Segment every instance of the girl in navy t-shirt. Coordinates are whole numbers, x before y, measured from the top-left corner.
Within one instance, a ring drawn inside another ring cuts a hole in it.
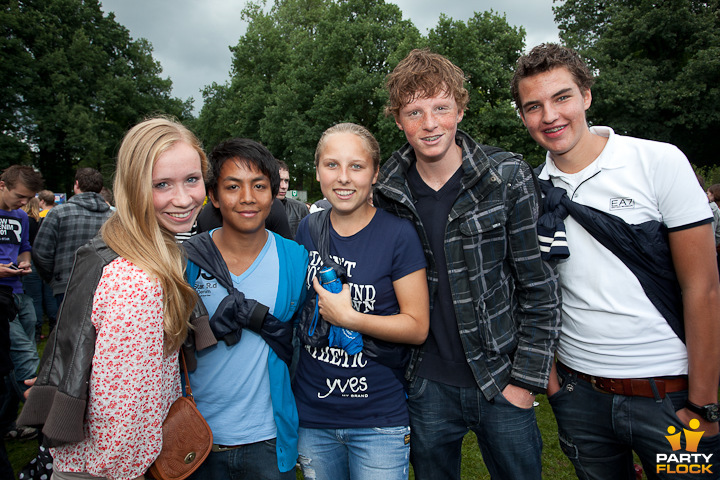
[[[403,349],[406,344],[421,344],[427,336],[429,321],[429,304],[425,269],[426,263],[420,241],[412,224],[371,206],[370,197],[378,174],[380,154],[378,143],[369,131],[358,125],[346,123],[332,126],[322,134],[315,153],[316,174],[324,195],[332,205],[329,215],[329,255],[346,269],[347,277],[342,292],[334,294],[322,289],[315,275],[324,264],[309,231],[309,216],[300,225],[295,239],[310,252],[307,282],[318,295],[319,314],[330,324],[360,333],[366,349],[353,355],[338,347],[318,347],[302,344],[293,386],[300,419],[299,446],[300,462],[305,478],[340,480],[354,478],[386,480],[407,479],[409,471],[409,420],[403,382],[403,365],[389,365],[382,353],[368,355],[369,344],[378,343],[390,349]]]

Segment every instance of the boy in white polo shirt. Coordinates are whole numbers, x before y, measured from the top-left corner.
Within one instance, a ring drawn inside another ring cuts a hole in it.
[[[691,471],[667,460],[673,449],[667,433],[704,433],[697,450],[705,464],[718,463],[719,452],[717,388],[720,375],[720,288],[714,254],[712,215],[687,158],[673,145],[616,135],[610,127],[588,127],[585,111],[590,107],[592,78],[586,65],[572,49],[545,43],[519,59],[511,87],[515,103],[531,136],[549,152],[538,176],[542,184],[564,190],[571,201],[571,214],[564,219],[569,255],[557,262],[563,301],[563,324],[557,355],[556,374],[551,374],[548,395],[558,423],[561,446],[572,462],[580,479],[634,479],[632,450],[641,458],[648,478],[686,478],[674,472]],[[668,300],[675,292],[657,288],[655,262],[666,260],[676,289],[677,309]],[[610,243],[599,239],[604,229],[616,237],[619,231],[637,232],[642,229],[661,241],[652,245],[635,232]],[[688,474],[688,478],[718,478],[719,466],[711,466],[702,474]],[[629,245],[634,239],[650,255],[640,262]]]

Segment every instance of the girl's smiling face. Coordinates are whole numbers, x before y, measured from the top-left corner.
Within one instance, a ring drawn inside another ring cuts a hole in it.
[[[378,172],[375,168],[372,157],[367,148],[364,140],[352,133],[338,132],[327,137],[325,144],[320,154],[316,171],[316,178],[320,183],[323,194],[331,204],[335,213],[347,215],[364,208],[370,208],[369,200],[373,184],[377,181]]]
[[[161,226],[173,233],[181,233],[190,231],[203,204],[205,197],[205,188],[203,180],[200,155],[192,146],[184,142],[180,141],[164,152],[158,157],[152,171],[152,185],[153,203],[157,220]]]

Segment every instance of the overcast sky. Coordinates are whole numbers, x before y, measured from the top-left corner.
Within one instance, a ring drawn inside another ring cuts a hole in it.
[[[197,114],[202,106],[202,89],[214,82],[222,84],[228,80],[232,57],[228,46],[236,45],[240,37],[245,33],[246,23],[241,20],[241,12],[247,0],[100,0],[105,13],[114,12],[117,22],[127,27],[133,39],[147,38],[153,46],[153,55],[163,68],[162,77],[170,77],[173,83],[173,96],[185,99],[192,96],[195,100],[194,106]],[[493,10],[497,14],[505,14],[510,25],[524,27],[526,32],[526,45],[530,47],[543,42],[558,40],[558,33],[551,8],[553,0],[443,0],[385,0],[399,6],[403,13],[403,19],[410,19],[423,34],[436,26],[441,12],[453,19],[466,21],[477,11]]]

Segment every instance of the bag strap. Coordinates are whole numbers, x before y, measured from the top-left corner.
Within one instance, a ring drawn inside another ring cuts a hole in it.
[[[181,347],[180,351],[180,355],[183,369],[185,377],[185,391],[186,395],[185,396],[189,398],[194,404],[194,398],[190,384],[187,366],[183,349]]]
[[[190,286],[194,285],[199,275],[200,271],[200,267],[191,260],[187,258],[186,271],[186,278]]]
[[[336,274],[342,283],[347,283],[347,273],[345,268],[341,265],[334,261],[330,255],[330,213],[331,209],[325,209],[309,215],[308,220],[309,231],[311,238],[317,249],[322,261],[325,266],[329,266],[335,270]]]

